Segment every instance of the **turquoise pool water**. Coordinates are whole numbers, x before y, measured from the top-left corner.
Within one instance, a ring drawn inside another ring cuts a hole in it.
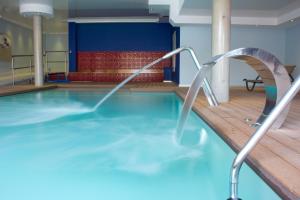
[[[228,196],[229,169],[235,154],[216,134],[211,128],[207,125],[193,112],[189,116],[182,146],[176,145],[173,141],[173,137],[182,102],[174,93],[120,93],[115,95],[109,100],[95,113],[86,113],[104,95],[99,92],[92,91],[50,90],[45,92],[30,93],[0,98],[0,200],[97,200],[101,199],[108,200],[201,200],[225,200]],[[243,166],[241,174],[240,196],[245,200],[272,200],[281,199],[247,166]]]

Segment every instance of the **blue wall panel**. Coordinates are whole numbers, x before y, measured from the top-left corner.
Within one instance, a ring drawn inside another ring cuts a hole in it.
[[[77,56],[76,58],[77,52],[77,25],[78,24],[70,22],[72,23],[69,23],[69,57],[69,71],[72,72],[76,72],[77,70]]]
[[[106,23],[98,24],[93,23],[89,24],[77,24],[77,45],[78,51],[170,51],[172,48],[172,38],[173,28],[170,24],[148,23]]]
[[[180,44],[180,29],[172,27],[170,24],[166,23],[97,23],[79,24],[71,22],[69,25],[69,48],[70,52],[69,57],[69,72],[77,72],[77,52],[80,51],[148,51],[172,51],[172,36],[174,31],[176,31],[177,39],[177,48]],[[179,56],[177,56],[176,69],[172,76],[172,81],[179,83],[179,72],[180,68],[179,65]]]

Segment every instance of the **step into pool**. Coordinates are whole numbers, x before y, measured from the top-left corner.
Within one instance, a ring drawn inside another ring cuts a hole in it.
[[[182,146],[176,143],[173,136],[176,130],[176,125],[180,112],[182,101],[173,93],[144,93],[122,92],[114,95],[95,112],[88,112],[105,93],[94,90],[73,90],[58,89],[52,90],[0,97],[0,200],[7,200],[113,200],[202,200],[224,200],[228,198],[229,192],[229,174],[231,163],[235,154],[225,142],[195,113],[191,111],[182,140]],[[275,192],[246,165],[241,169],[240,190],[239,195],[245,200],[273,200],[280,199]]]

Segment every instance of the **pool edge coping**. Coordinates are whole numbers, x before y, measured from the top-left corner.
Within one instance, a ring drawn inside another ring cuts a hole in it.
[[[55,89],[59,87],[56,85],[45,85],[47,86],[35,87],[23,89],[22,88],[9,91],[0,93],[0,97],[9,96],[20,94],[28,93],[32,92],[48,90],[53,89]]]

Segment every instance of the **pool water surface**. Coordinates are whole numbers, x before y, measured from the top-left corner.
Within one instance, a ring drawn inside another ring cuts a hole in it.
[[[202,199],[219,200],[228,198],[229,183],[229,169],[235,154],[204,121],[192,111],[189,117],[181,145],[176,144],[173,137],[182,104],[181,100],[173,93],[136,93],[126,92],[115,94],[95,112],[88,112],[105,94],[97,91],[79,91],[59,89],[4,97],[0,97],[0,200],[83,200],[97,200],[101,199],[110,200],[164,200],[168,199],[177,200],[198,200]],[[240,196],[245,200],[272,200],[281,199],[246,165],[241,169]]]

